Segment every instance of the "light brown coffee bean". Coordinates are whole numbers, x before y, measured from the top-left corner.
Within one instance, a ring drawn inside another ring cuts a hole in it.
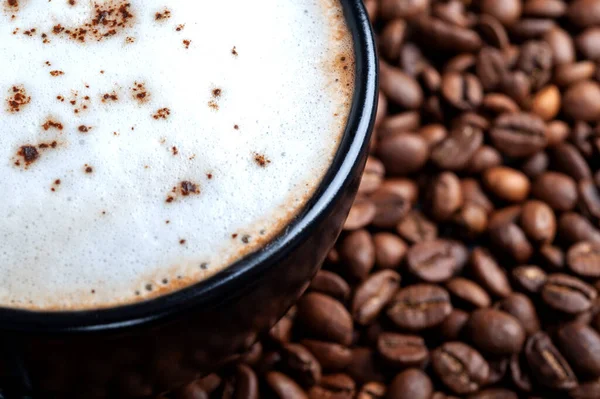
[[[301,344],[305,346],[314,356],[324,370],[335,371],[343,370],[351,362],[352,354],[351,350],[345,346],[335,343],[313,340],[302,340]]]
[[[349,233],[341,242],[339,249],[341,258],[345,262],[346,270],[350,276],[362,280],[366,278],[375,263],[375,249],[371,235],[365,230],[361,229]]]
[[[483,97],[483,89],[480,82],[475,75],[469,74],[462,74],[455,72],[449,72],[442,75],[441,93],[445,100],[453,107],[463,111],[476,109],[481,104]]]
[[[513,205],[500,209],[494,210],[490,216],[489,225],[490,230],[491,230],[506,224],[515,223],[519,220],[522,210],[522,205]]]
[[[349,345],[352,340],[353,327],[351,316],[341,303],[328,296],[318,293],[308,293],[298,301],[297,319],[310,334],[316,337],[345,345]]]
[[[344,225],[343,229],[349,231],[359,229],[364,227],[371,223],[375,217],[377,209],[374,203],[370,200],[366,198],[362,197],[358,197],[355,201],[352,207]]]
[[[394,175],[406,175],[417,171],[423,167],[427,161],[429,156],[429,151],[427,143],[423,138],[416,134],[410,133],[398,133],[384,139],[379,143],[378,150],[378,154],[379,158],[385,166],[387,172]]]
[[[520,168],[522,172],[526,174],[530,179],[535,179],[543,173],[547,171],[550,161],[549,157],[546,152],[541,151],[525,159]]]
[[[483,133],[481,129],[467,124],[463,124],[453,128],[447,138],[432,149],[431,156],[432,162],[442,169],[455,170],[461,170],[468,166],[470,161],[483,142]]]
[[[454,213],[463,205],[463,197],[460,182],[457,176],[451,172],[444,172],[435,179],[431,185],[429,195],[430,210],[433,218],[439,221],[445,221],[451,218]]]
[[[438,144],[442,141],[447,137],[448,133],[447,129],[443,125],[437,124],[429,124],[424,126],[419,129],[419,135],[424,138],[430,148],[432,148]]]
[[[491,306],[491,300],[488,294],[476,283],[468,279],[461,277],[454,277],[446,283],[446,287],[454,299],[454,303],[464,304],[465,307],[470,308],[485,308]]]
[[[394,269],[398,267],[404,258],[408,249],[408,245],[399,237],[397,235],[385,232],[374,234],[373,238],[375,249],[376,264],[379,268],[390,269]]]
[[[600,24],[600,1],[596,0],[576,0],[571,2],[568,8],[567,13],[570,21],[580,27],[585,27]]]
[[[386,178],[381,186],[382,189],[388,191],[393,192],[405,198],[409,203],[414,204],[418,201],[419,197],[419,190],[415,181],[407,178],[397,177],[393,178]]]
[[[266,374],[266,380],[270,387],[277,396],[282,399],[308,399],[307,395],[301,387],[294,381],[290,378],[284,374],[276,371],[272,371]]]
[[[600,119],[600,86],[598,83],[588,80],[575,83],[568,88],[563,95],[562,99],[563,105],[562,109],[567,116],[573,119],[588,121],[596,121]],[[600,39],[600,34],[598,38]]]
[[[553,241],[556,233],[556,218],[554,212],[548,205],[543,202],[535,200],[525,202],[522,208],[520,222],[521,227],[531,241],[537,243],[548,244]]]
[[[382,162],[373,156],[369,156],[366,163],[365,169],[362,176],[358,191],[359,195],[366,195],[371,193],[377,190],[380,186],[383,181],[385,174],[385,168]]]
[[[455,241],[435,239],[437,240],[418,242],[408,250],[406,259],[408,271],[420,279],[427,282],[434,283],[442,282],[447,280],[462,269],[466,263],[468,254],[466,248],[461,244]]]
[[[295,381],[300,383],[307,388],[320,383],[322,372],[321,366],[315,357],[307,348],[302,345],[293,343],[284,344],[282,351],[282,360],[289,375],[294,377]]]
[[[547,275],[544,270],[534,265],[522,265],[513,269],[511,273],[512,279],[517,289],[529,293],[537,294],[542,288],[547,281]]]
[[[423,94],[422,89],[416,80],[401,70],[381,62],[380,65],[380,86],[389,101],[406,109],[415,109],[420,107],[423,102]]]
[[[404,1],[388,0],[380,0],[380,7],[381,16],[385,19],[404,18],[409,19],[413,18],[426,11],[429,6],[429,0]]]
[[[320,270],[310,283],[309,290],[323,293],[341,301],[344,301],[348,299],[350,295],[350,288],[347,282],[337,274],[326,270]]]
[[[381,399],[385,398],[387,392],[387,388],[385,384],[374,382],[370,382],[363,385],[363,386],[358,394],[357,399]]]
[[[558,27],[554,27],[544,35],[544,39],[549,45],[552,51],[554,65],[563,65],[572,63],[576,61],[575,46],[571,35],[566,31]],[[540,2],[540,0],[534,0],[534,2]],[[527,4],[532,2],[530,0]]]
[[[513,157],[524,157],[532,155],[542,149],[547,145],[546,131],[546,126],[542,118],[534,114],[528,113],[510,113],[501,115],[494,121],[494,125],[490,132],[490,136],[495,147],[504,154]],[[552,94],[542,93],[545,97],[539,101],[541,106],[548,108],[541,111],[547,114],[551,106],[555,108],[557,104],[553,105],[544,102],[551,101]],[[556,111],[552,108],[552,112]]]
[[[566,260],[567,265],[571,271],[580,276],[590,278],[588,277],[596,278],[600,277],[600,243],[583,241],[571,246],[567,253]]]
[[[576,204],[578,198],[577,187],[573,179],[564,174],[555,172],[546,172],[538,177],[533,183],[532,188],[532,195],[544,202],[557,211],[567,211],[573,209]]]
[[[481,247],[477,247],[472,251],[469,263],[469,269],[476,280],[480,283],[482,287],[495,296],[503,298],[508,296],[513,292],[505,272],[487,250]]]
[[[465,204],[466,203],[472,203],[477,205],[484,209],[488,213],[492,212],[494,208],[493,204],[481,188],[479,181],[470,178],[466,178],[461,180],[461,190],[463,194]]]
[[[375,320],[383,309],[391,300],[399,288],[400,280],[400,275],[394,271],[390,270],[383,270],[372,275],[359,285],[356,289],[352,304],[352,314],[354,319],[358,324],[365,325],[369,324]]]
[[[541,117],[544,121],[548,121],[554,119],[561,109],[561,95],[557,86],[553,85],[548,85],[536,93],[532,100],[531,108],[531,112]]]
[[[379,46],[382,54],[388,61],[397,62],[400,57],[400,51],[406,36],[406,32],[407,26],[405,20],[398,18],[386,24],[386,25],[380,36]]]
[[[496,196],[507,201],[516,202],[520,202],[527,198],[530,187],[530,183],[526,176],[521,172],[514,169],[503,166],[500,166],[489,169],[484,172],[483,179],[488,189]]]
[[[587,80],[592,78],[596,72],[596,65],[591,61],[578,61],[580,62],[575,62],[557,66],[554,72],[554,81],[558,86],[567,87],[578,82]]]
[[[417,130],[420,126],[421,122],[421,118],[419,112],[415,111],[404,111],[406,112],[401,112],[392,116],[387,116],[377,131],[378,135],[377,134],[378,139],[382,140],[390,136],[392,136],[398,133],[412,132]]]
[[[482,172],[493,167],[500,166],[502,163],[502,157],[500,153],[494,148],[490,146],[483,145],[476,151],[469,163],[468,171],[477,174]]]
[[[577,181],[587,179],[591,180],[592,176],[591,170],[585,159],[575,146],[565,142],[558,144],[552,148],[552,156],[553,160],[556,165],[556,168],[570,176]]]
[[[566,212],[561,215],[558,224],[558,230],[562,239],[572,244],[583,241],[600,242],[600,231],[587,219],[579,214],[572,212]]]

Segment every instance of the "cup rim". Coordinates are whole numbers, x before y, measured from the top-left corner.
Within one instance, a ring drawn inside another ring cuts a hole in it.
[[[267,245],[244,257],[209,278],[182,289],[140,302],[102,309],[66,311],[39,311],[22,309],[0,308],[0,331],[54,334],[92,332],[131,328],[149,324],[176,316],[192,308],[210,309],[228,297],[234,297],[238,287],[243,287],[270,268],[276,267],[280,260],[300,245],[316,226],[324,220],[335,206],[339,198],[349,187],[356,170],[361,167],[361,157],[369,143],[377,106],[378,64],[374,37],[366,10],[361,0],[340,0],[344,11],[347,25],[352,35],[356,66],[354,94],[346,128],[333,161],[315,193],[296,218]]]

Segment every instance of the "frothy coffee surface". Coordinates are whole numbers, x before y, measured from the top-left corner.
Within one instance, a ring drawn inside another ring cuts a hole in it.
[[[338,0],[223,0],[0,0],[0,289],[0,306],[44,310],[89,309],[129,303],[170,292],[208,277],[270,241],[297,214],[315,190],[333,159],[348,116],[354,83],[354,54]]]

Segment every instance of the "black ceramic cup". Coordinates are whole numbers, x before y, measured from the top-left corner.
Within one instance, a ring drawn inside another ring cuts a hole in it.
[[[316,193],[298,217],[275,240],[259,251],[245,258],[212,277],[186,289],[141,303],[103,310],[55,313],[0,309],[0,397],[11,398],[153,398],[161,393],[191,381],[246,350],[290,308],[306,288],[338,236],[353,201],[368,152],[368,145],[374,119],[377,99],[377,62],[374,40],[362,0],[342,0],[347,23],[353,35],[356,64],[356,85],[352,107],[346,130],[333,164]]]

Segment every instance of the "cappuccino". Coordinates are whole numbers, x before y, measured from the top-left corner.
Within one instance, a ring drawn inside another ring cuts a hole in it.
[[[331,164],[347,122],[354,89],[354,57],[352,41],[339,0],[229,0],[0,0],[0,253],[0,307],[55,311],[104,308],[132,303],[172,292],[207,278],[267,244],[290,223],[314,193]]]

